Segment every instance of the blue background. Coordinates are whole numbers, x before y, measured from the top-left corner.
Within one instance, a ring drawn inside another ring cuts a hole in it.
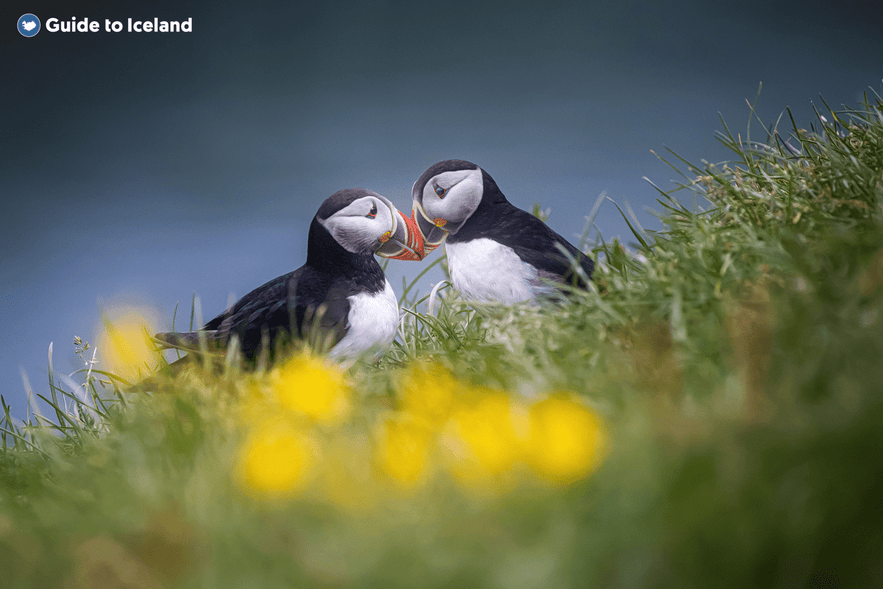
[[[763,82],[758,111],[770,123],[789,105],[802,125],[810,122],[820,94],[832,105],[856,104],[868,86],[879,90],[883,69],[882,8],[847,0],[822,12],[802,2],[750,1],[740,5],[682,0],[667,2],[451,2],[371,2],[255,3],[211,2],[180,3],[68,2],[60,8],[34,2],[6,5],[0,48],[0,186],[3,207],[0,237],[0,311],[4,333],[0,367],[0,391],[20,418],[26,409],[19,367],[24,368],[37,392],[46,392],[46,351],[54,341],[56,371],[67,373],[82,365],[73,353],[74,334],[93,341],[101,306],[133,301],[155,306],[169,319],[178,301],[186,318],[192,293],[200,295],[207,319],[223,309],[228,300],[304,263],[308,224],[321,201],[341,187],[371,187],[407,210],[411,185],[428,165],[445,158],[470,159],[489,171],[512,202],[528,210],[536,201],[551,209],[550,226],[574,241],[599,193],[631,205],[646,227],[660,227],[647,211],[658,195],[643,177],[669,188],[676,174],[650,152],[670,147],[689,160],[723,161],[729,155],[715,139],[720,113],[734,130],[744,131],[748,107]],[[25,11],[48,17],[108,19],[194,19],[191,34],[119,33],[18,35],[12,24]],[[616,209],[608,203],[595,220],[605,238],[630,236]],[[401,277],[417,275],[419,264],[392,261],[388,274],[400,293]]]

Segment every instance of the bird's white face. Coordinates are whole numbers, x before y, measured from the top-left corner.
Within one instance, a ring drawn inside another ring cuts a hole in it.
[[[397,258],[405,255],[411,252],[407,245],[410,237],[408,225],[401,220],[403,216],[390,201],[379,195],[367,195],[356,200],[320,222],[343,248],[353,253],[374,253],[386,257]]]
[[[482,173],[480,169],[470,169],[443,172],[429,179],[424,186],[420,195],[416,195],[415,202],[421,210],[421,214],[434,225],[452,234],[456,232],[478,207],[483,195],[483,184]]]

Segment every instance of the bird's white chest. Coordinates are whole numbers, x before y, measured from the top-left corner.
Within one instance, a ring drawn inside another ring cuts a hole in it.
[[[533,299],[543,288],[536,268],[522,261],[512,248],[487,238],[480,238],[466,242],[445,244],[450,275],[455,289],[466,299],[482,302],[497,302],[509,304]]]
[[[348,315],[348,329],[345,335],[332,349],[328,355],[335,357],[355,357],[370,349],[388,345],[395,337],[399,322],[399,308],[397,299],[391,286],[387,280],[383,292],[372,294],[362,293],[348,297],[350,308]]]

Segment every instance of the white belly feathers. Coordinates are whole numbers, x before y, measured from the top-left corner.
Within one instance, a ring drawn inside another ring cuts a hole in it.
[[[480,302],[497,302],[508,304],[530,300],[549,289],[538,276],[536,268],[522,261],[512,248],[487,238],[479,238],[466,242],[445,244],[450,274],[454,287],[464,298]]]
[[[380,293],[372,294],[362,293],[348,297],[350,308],[348,315],[349,328],[345,335],[329,352],[329,356],[336,358],[344,357],[353,358],[372,348],[387,346],[395,337],[399,322],[399,307],[397,299],[389,282],[385,280],[385,289]]]

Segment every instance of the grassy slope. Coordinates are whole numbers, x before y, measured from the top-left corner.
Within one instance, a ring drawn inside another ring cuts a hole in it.
[[[190,374],[161,395],[124,397],[93,414],[52,415],[56,434],[5,417],[0,472],[0,562],[5,586],[101,586],[102,579],[121,587],[326,585],[389,586],[630,586],[719,587],[883,584],[883,434],[883,320],[883,120],[878,99],[857,111],[823,114],[811,130],[761,129],[762,142],[724,132],[722,139],[735,153],[729,166],[686,167],[684,190],[710,204],[701,210],[680,205],[675,194],[659,192],[665,232],[636,231],[641,257],[629,253],[617,242],[596,244],[596,292],[575,294],[568,304],[554,308],[474,309],[444,292],[437,317],[419,313],[412,299],[400,342],[377,367],[359,363],[348,372],[355,391],[351,411],[335,423],[309,423],[308,438],[322,448],[310,482],[281,500],[255,499],[232,477],[248,426],[240,417],[256,380],[231,372],[219,378]],[[405,415],[407,380],[418,360],[430,358],[453,376],[426,377],[464,397],[504,389],[516,404],[528,405],[552,391],[572,391],[605,419],[612,443],[599,469],[573,482],[551,484],[504,471],[479,488],[459,484],[435,455],[451,432],[444,429],[417,479],[403,486],[384,473],[376,452],[387,421]],[[63,396],[70,389],[59,386],[45,396]]]

